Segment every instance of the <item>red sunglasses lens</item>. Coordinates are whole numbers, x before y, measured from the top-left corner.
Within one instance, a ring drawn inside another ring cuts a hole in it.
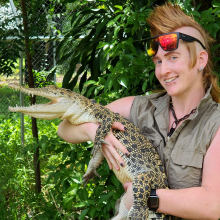
[[[163,50],[167,51],[171,51],[177,49],[178,39],[178,35],[176,33],[172,33],[172,34],[163,35],[148,41],[146,44],[146,47],[147,53],[149,56],[153,56],[157,53],[158,49],[158,44],[160,44],[163,49]]]
[[[161,36],[158,37],[158,40],[160,44],[163,49],[163,50],[168,51],[173,50],[177,48],[177,34],[173,33],[174,34],[170,34]]]

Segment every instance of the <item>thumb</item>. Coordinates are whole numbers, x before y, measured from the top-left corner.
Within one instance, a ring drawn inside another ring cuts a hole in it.
[[[131,187],[132,187],[132,182],[127,182],[124,184],[124,188],[127,193],[128,188]]]

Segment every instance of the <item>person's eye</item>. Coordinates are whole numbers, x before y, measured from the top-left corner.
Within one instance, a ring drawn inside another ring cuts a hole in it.
[[[162,63],[162,61],[160,60],[156,60],[154,61],[155,65],[158,65]]]
[[[175,60],[179,57],[175,56],[171,56],[170,58],[171,60]]]

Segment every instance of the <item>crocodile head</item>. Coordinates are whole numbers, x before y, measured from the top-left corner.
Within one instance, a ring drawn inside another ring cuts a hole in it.
[[[49,103],[37,105],[33,105],[28,107],[10,107],[9,105],[9,111],[16,112],[21,112],[36,118],[45,119],[50,119],[61,118],[70,106],[74,103],[73,92],[67,89],[60,88],[52,85],[42,88],[28,88],[21,86],[17,84],[10,84],[7,86],[16,90],[18,89],[19,90],[27,94],[32,95],[36,95],[47,98],[51,100]]]

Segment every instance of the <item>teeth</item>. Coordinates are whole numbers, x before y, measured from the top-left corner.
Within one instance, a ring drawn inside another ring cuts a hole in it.
[[[166,83],[168,83],[176,79],[178,77],[176,77],[169,79],[165,80]]]

